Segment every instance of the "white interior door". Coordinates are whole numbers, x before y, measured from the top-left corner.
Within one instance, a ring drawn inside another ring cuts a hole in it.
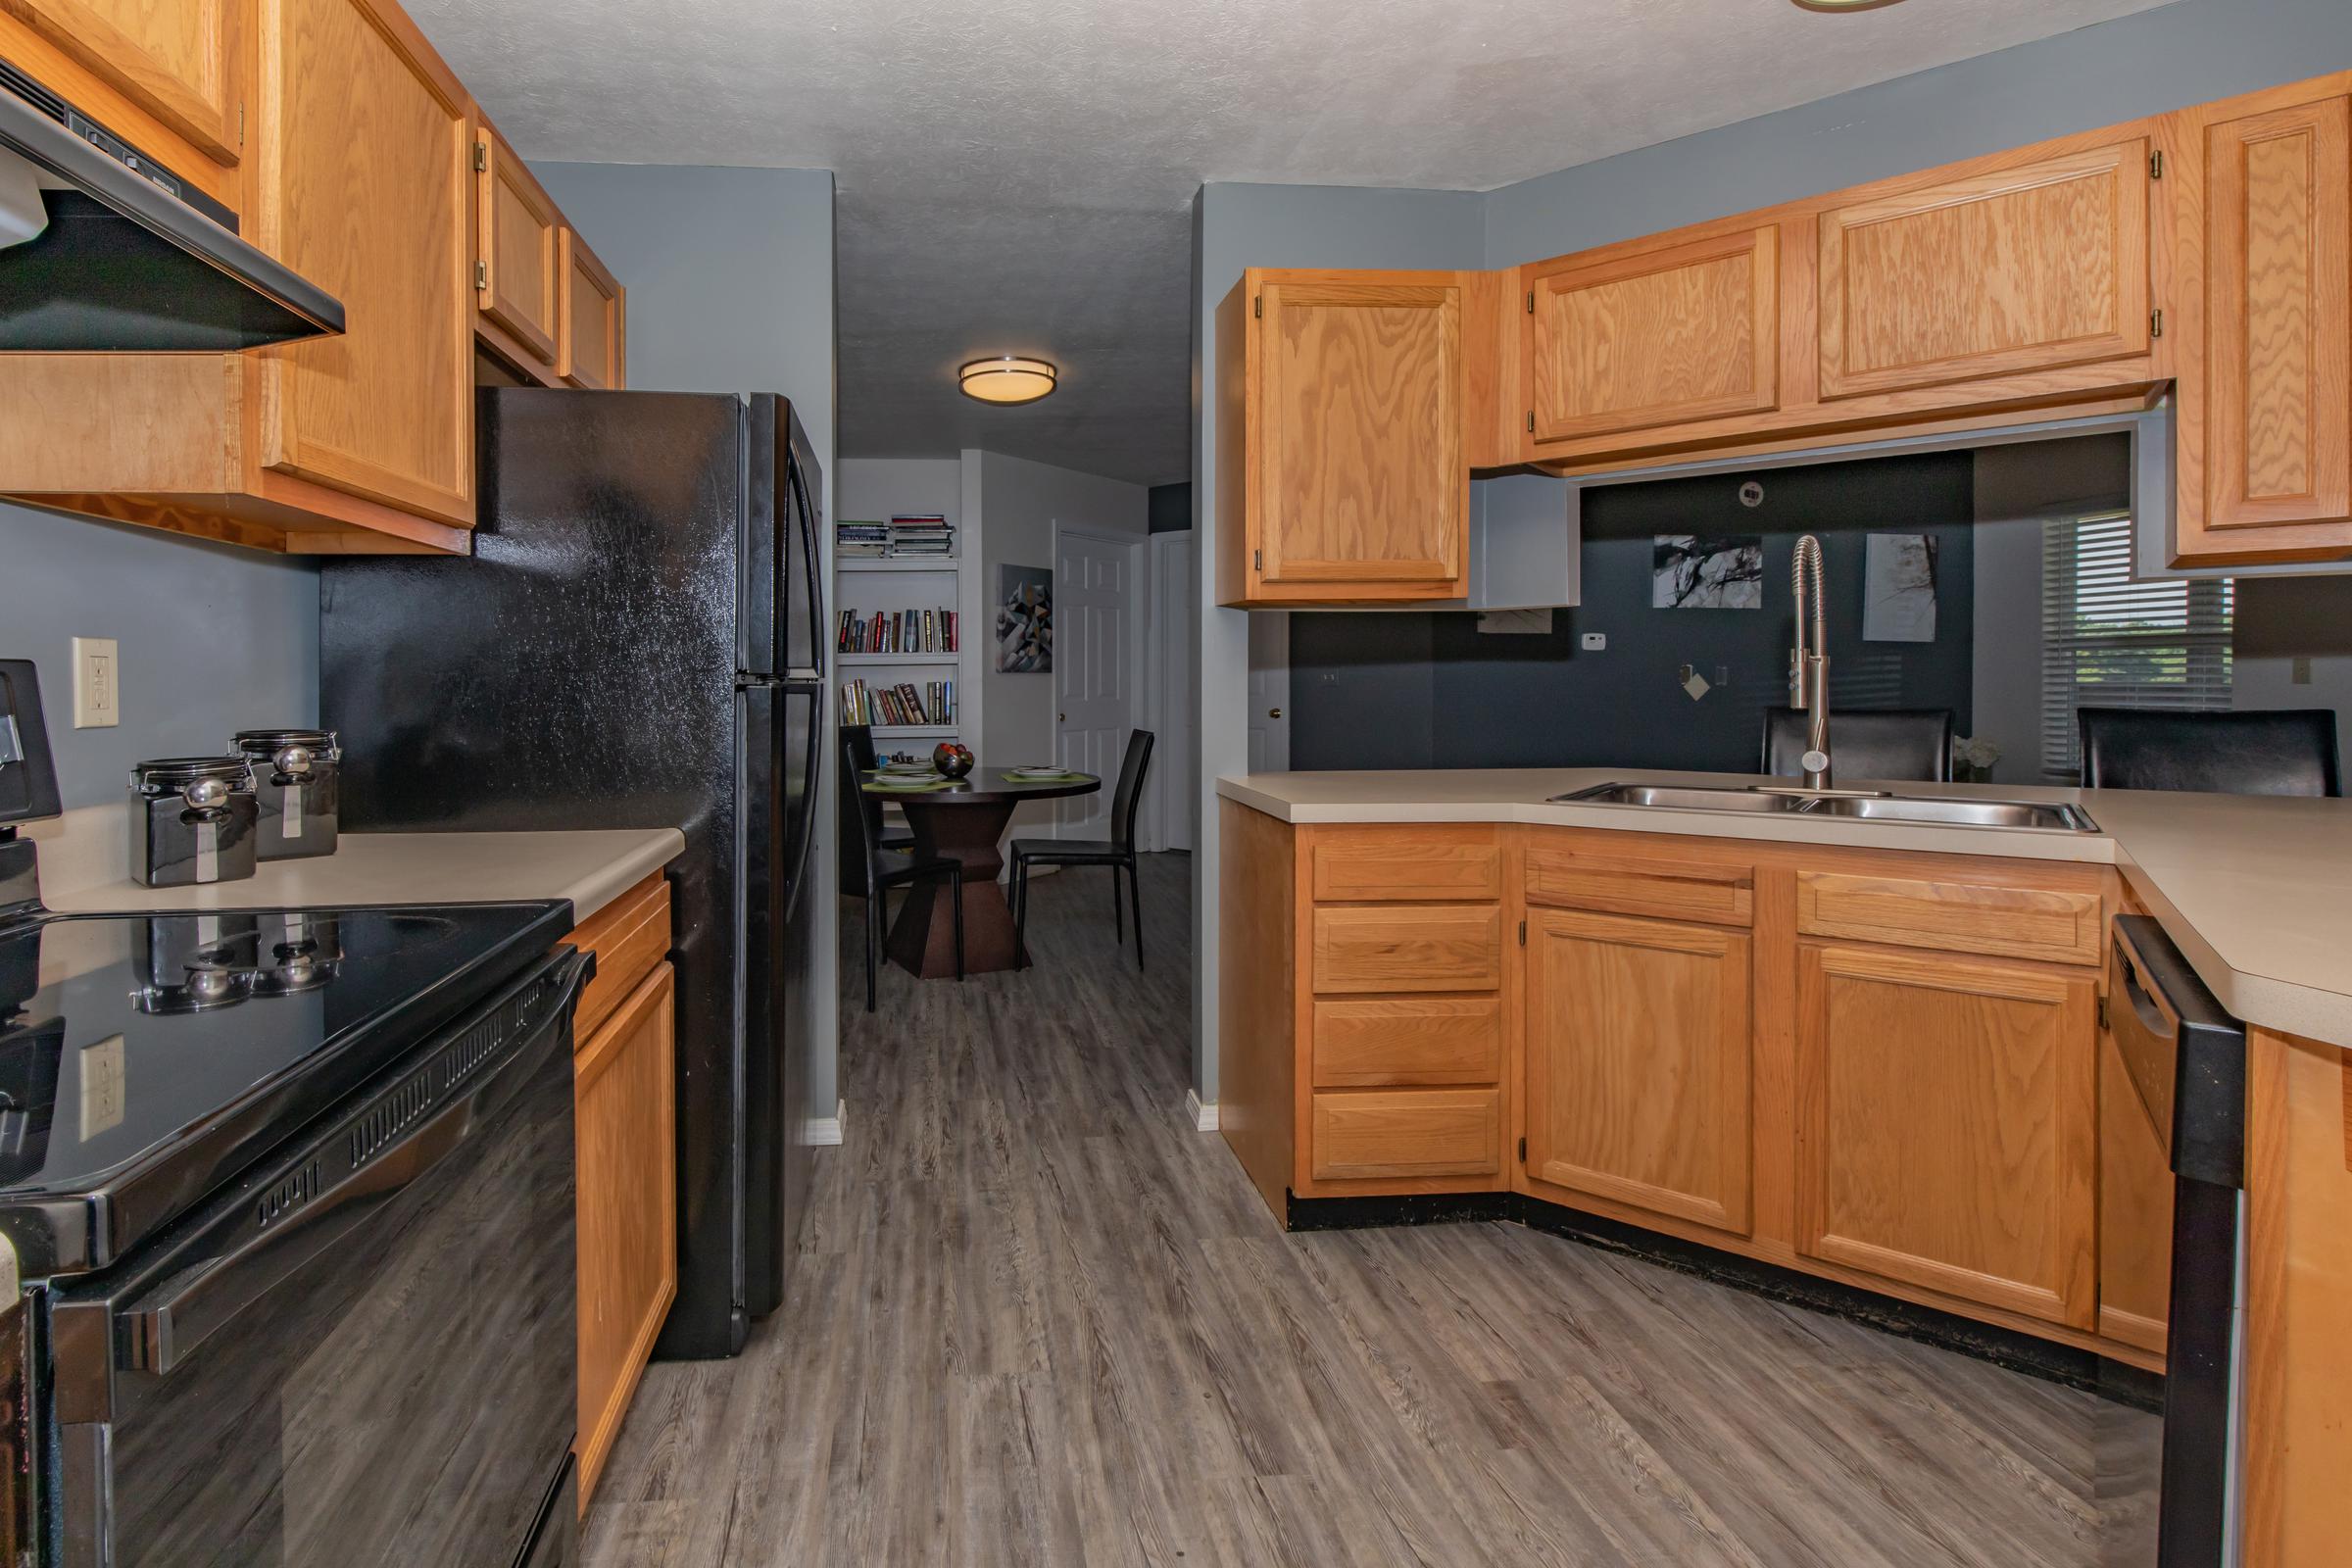
[[[1136,724],[1140,703],[1138,660],[1142,608],[1137,580],[1143,542],[1065,529],[1057,532],[1054,594],[1055,641],[1054,659],[1057,706],[1056,760],[1063,766],[1095,774],[1104,780],[1102,791],[1062,800],[1058,822],[1059,837],[1107,840],[1111,835],[1109,808],[1129,733]]]
[[[1288,612],[1249,611],[1250,626],[1249,693],[1250,702],[1248,731],[1249,768],[1250,772],[1277,772],[1290,770]]]

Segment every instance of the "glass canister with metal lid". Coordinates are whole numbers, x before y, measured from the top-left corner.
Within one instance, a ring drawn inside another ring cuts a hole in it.
[[[197,885],[250,878],[255,873],[258,808],[251,770],[243,756],[163,759],[140,762],[131,769],[131,872],[143,886],[158,887]]]
[[[238,731],[231,744],[251,765],[259,810],[257,858],[264,861],[333,855],[338,843],[340,751],[336,733],[316,728]]]

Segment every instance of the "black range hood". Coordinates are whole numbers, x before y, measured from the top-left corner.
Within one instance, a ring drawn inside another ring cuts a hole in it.
[[[237,236],[235,216],[7,64],[0,61],[0,172],[20,193],[37,185],[43,224],[36,236],[0,248],[0,352],[234,352],[277,342],[343,332],[346,318],[339,301]]]

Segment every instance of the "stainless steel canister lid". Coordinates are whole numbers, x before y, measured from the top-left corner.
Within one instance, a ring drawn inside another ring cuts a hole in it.
[[[160,759],[141,761],[132,767],[128,780],[132,789],[149,798],[175,793],[183,794],[191,807],[201,808],[219,805],[233,795],[253,793],[254,784],[249,764],[242,755],[202,758]]]
[[[337,733],[320,729],[288,728],[239,731],[232,738],[232,747],[257,766],[266,760],[275,774],[299,778],[314,771],[319,764],[335,764],[341,760]]]

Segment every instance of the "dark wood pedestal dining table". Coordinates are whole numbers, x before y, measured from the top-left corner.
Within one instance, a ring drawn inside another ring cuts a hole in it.
[[[966,974],[1014,968],[1016,960],[1012,913],[997,879],[1004,862],[999,847],[1015,808],[1026,802],[1093,794],[1102,787],[1100,777],[1082,773],[1042,780],[1015,779],[1001,768],[976,768],[966,778],[945,788],[917,791],[879,786],[870,779],[860,783],[864,792],[900,805],[913,834],[912,852],[917,858],[950,858],[962,862],[961,886]],[[953,924],[944,880],[913,883],[891,929],[885,951],[893,961],[925,979],[956,975]]]

